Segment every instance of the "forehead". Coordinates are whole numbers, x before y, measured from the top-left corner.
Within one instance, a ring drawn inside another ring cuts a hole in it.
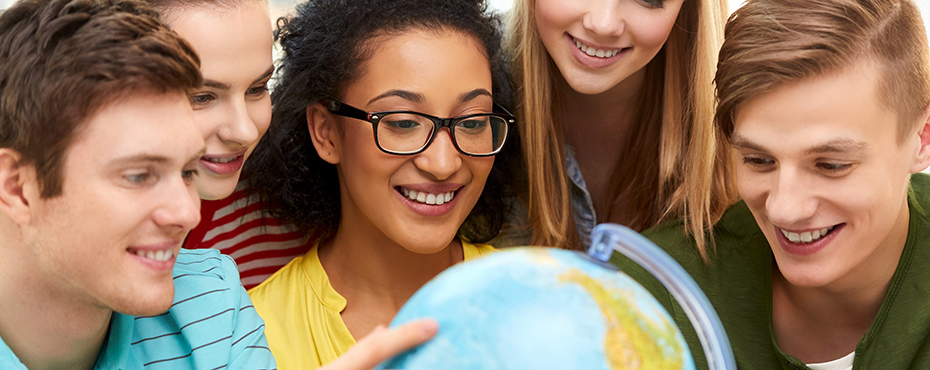
[[[490,89],[491,83],[490,64],[482,44],[472,36],[455,30],[435,30],[411,29],[399,34],[377,37],[369,41],[374,51],[361,67],[360,77],[349,85],[360,84],[373,86],[390,85],[415,87],[442,86],[453,88],[460,84],[475,85]]]
[[[877,82],[880,75],[879,71],[873,64],[861,64],[849,68],[796,82],[784,84],[743,103],[736,113],[732,142],[737,149],[750,143],[764,147],[769,150],[794,148],[806,150],[829,143],[862,143],[879,142],[897,136],[897,115],[885,106],[878,95]]]
[[[203,140],[193,123],[193,112],[186,94],[178,92],[160,94],[156,93],[136,93],[109,103],[98,110],[83,123],[73,143],[69,148],[66,162],[69,169],[87,170],[101,166],[109,166],[124,160],[141,156],[159,157],[165,162],[185,163],[203,148]]]

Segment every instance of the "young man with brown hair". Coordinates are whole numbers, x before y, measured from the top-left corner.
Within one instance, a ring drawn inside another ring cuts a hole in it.
[[[930,369],[930,176],[919,172],[930,166],[930,53],[919,12],[911,0],[751,0],[730,17],[716,75],[719,105],[716,120],[722,142],[734,148],[738,157],[737,184],[743,201],[732,206],[713,230],[717,249],[705,265],[679,223],[667,223],[644,233],[683,264],[709,296],[725,325],[741,369]],[[691,342],[693,353],[700,357],[694,333],[680,309],[661,293]],[[634,275],[642,274],[621,257],[614,260]],[[662,291],[647,278],[641,278],[656,291]]]
[[[184,236],[199,220],[199,198],[191,183],[205,143],[194,125],[188,92],[200,85],[199,60],[189,45],[161,23],[148,4],[135,0],[40,0],[19,2],[0,14],[0,238],[0,297],[0,369],[97,368],[272,368],[275,364],[265,341],[261,323],[241,285],[232,260],[214,251],[180,251]]]

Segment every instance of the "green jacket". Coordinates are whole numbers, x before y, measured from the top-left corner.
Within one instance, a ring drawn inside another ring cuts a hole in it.
[[[716,246],[710,257],[711,263],[706,265],[696,251],[693,238],[686,235],[681,220],[668,222],[642,233],[665,250],[689,272],[713,304],[725,327],[740,369],[808,369],[801,361],[780,351],[774,336],[772,322],[772,272],[773,256],[766,240],[745,203],[739,202],[728,210],[713,229]],[[910,213],[907,241],[903,253],[879,311],[870,328],[857,345],[853,369],[871,369],[894,370],[903,369],[930,370],[930,213],[930,175],[920,173],[912,176],[908,202]],[[611,262],[645,286],[669,311],[681,328],[699,369],[707,369],[703,352],[694,330],[681,308],[652,276],[624,256],[615,253]]]

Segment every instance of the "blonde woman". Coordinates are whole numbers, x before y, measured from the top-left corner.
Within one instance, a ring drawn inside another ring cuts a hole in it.
[[[730,153],[717,146],[713,127],[714,97],[712,82],[725,13],[725,2],[718,0],[631,0],[586,2],[575,0],[519,0],[511,14],[509,48],[513,57],[512,71],[517,91],[517,114],[521,119],[521,138],[528,169],[524,202],[528,207],[527,228],[532,231],[532,243],[576,249],[587,245],[587,236],[596,223],[616,222],[641,231],[665,219],[685,217],[688,232],[701,236],[736,198]],[[705,256],[704,238],[698,238],[701,254]]]

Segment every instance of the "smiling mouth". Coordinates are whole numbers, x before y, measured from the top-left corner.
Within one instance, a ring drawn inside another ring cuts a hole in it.
[[[431,205],[441,205],[451,201],[454,197],[457,190],[435,194],[417,191],[398,186],[398,191],[410,200],[420,203]]]
[[[812,243],[830,234],[837,226],[836,225],[828,227],[817,230],[800,233],[791,232],[781,229],[779,229],[788,240],[793,243],[802,244]]]
[[[576,39],[572,37],[572,40],[577,48],[586,54],[593,57],[602,58],[606,59],[615,56],[620,53],[624,49],[598,49],[591,47]]]

